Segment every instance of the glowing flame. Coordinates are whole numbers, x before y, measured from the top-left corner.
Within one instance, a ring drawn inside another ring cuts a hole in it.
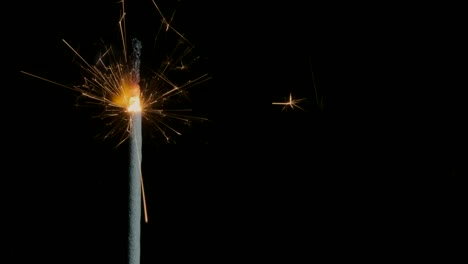
[[[129,104],[128,109],[127,107],[128,112],[141,112],[142,109],[140,103],[140,99],[138,95],[129,98]]]
[[[121,80],[119,86],[114,90],[116,91],[112,97],[112,104],[117,107],[124,109],[128,112],[140,112],[144,109],[142,100],[140,96],[140,86],[136,83],[132,82],[126,75]]]
[[[142,107],[140,99],[140,88],[138,84],[134,84],[129,86],[131,88],[127,89],[123,89],[122,94],[125,99],[126,107],[128,112],[140,112],[142,111]]]

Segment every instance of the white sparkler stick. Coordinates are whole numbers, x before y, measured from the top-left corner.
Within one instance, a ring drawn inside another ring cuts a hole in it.
[[[140,91],[139,87],[140,77],[140,67],[141,43],[135,38],[132,43],[133,49],[132,56],[130,77],[133,89],[129,102],[128,111],[130,115],[130,135],[129,139],[130,151],[129,190],[128,219],[128,264],[140,264],[140,248],[141,226],[141,199],[142,183],[141,179],[142,137],[142,129],[141,118],[142,118],[140,102]]]

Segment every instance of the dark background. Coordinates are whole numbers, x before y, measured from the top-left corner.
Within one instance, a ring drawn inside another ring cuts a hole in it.
[[[374,69],[391,56],[396,62],[401,54],[397,48],[407,37],[396,38],[384,22],[375,31],[369,26],[380,21],[378,15],[363,15],[359,6],[338,6],[315,3],[259,3],[188,1],[177,4],[173,1],[158,1],[167,16],[177,9],[173,25],[197,46],[194,52],[207,59],[196,70],[213,76],[211,80],[189,90],[194,115],[209,118],[208,122],[194,122],[191,127],[179,126],[183,134],[168,144],[159,133],[145,131],[142,166],[150,222],[142,225],[141,263],[198,261],[220,263],[232,260],[259,260],[271,259],[292,262],[296,259],[345,258],[370,255],[389,250],[381,241],[397,248],[391,241],[395,238],[405,245],[427,236],[428,217],[419,217],[420,212],[450,207],[440,201],[444,189],[424,188],[457,178],[461,172],[457,140],[461,126],[459,116],[453,114],[464,107],[455,103],[455,94],[445,94],[454,104],[431,105],[423,110],[409,111],[412,102],[402,85],[406,69],[402,62],[398,69]],[[14,13],[4,24],[5,65],[13,70],[4,89],[4,174],[6,250],[7,263],[27,263],[41,261],[52,263],[124,263],[126,254],[127,172],[127,147],[125,143],[116,148],[117,139],[102,140],[96,137],[104,127],[100,120],[92,117],[97,112],[75,106],[77,94],[64,88],[21,74],[21,69],[66,85],[81,84],[81,73],[70,51],[60,39],[65,39],[92,61],[101,42],[120,43],[117,26],[121,6],[113,1],[81,1],[57,3],[50,1],[26,1],[6,10]],[[127,35],[143,41],[143,64],[155,63],[146,55],[159,23],[159,15],[149,1],[127,1]],[[288,97],[291,92],[296,98],[306,98],[299,109],[284,111],[270,103]],[[315,74],[318,97],[325,96],[324,108],[317,107],[311,71]],[[391,40],[393,49],[379,53]],[[446,137],[434,137],[438,130]],[[396,252],[408,250],[403,245]]]

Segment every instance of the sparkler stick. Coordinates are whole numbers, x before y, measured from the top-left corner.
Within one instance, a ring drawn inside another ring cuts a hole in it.
[[[140,81],[140,70],[139,68],[140,64],[141,44],[138,40],[134,39],[132,44],[133,48],[130,76],[132,88],[132,93],[129,99],[129,104],[128,111],[130,115],[130,134],[129,138],[130,154],[129,184],[128,213],[128,264],[140,264],[140,245],[141,229],[140,225],[141,219],[141,203],[142,179],[141,175],[142,139],[141,112],[140,99],[139,101],[140,93],[139,83]]]
[[[128,264],[136,264],[140,263],[140,237],[141,229],[140,225],[141,217],[141,193],[142,187],[140,179],[141,165],[141,148],[142,144],[141,121],[141,112],[133,112],[131,115],[131,119],[132,125],[130,135],[130,166],[128,182],[129,182],[128,215]]]

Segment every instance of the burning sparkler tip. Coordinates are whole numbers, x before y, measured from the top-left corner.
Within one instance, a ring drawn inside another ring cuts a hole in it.
[[[142,110],[140,102],[140,99],[138,95],[137,96],[133,96],[129,98],[129,105],[127,109],[127,111],[133,113],[137,112],[141,112]]]

